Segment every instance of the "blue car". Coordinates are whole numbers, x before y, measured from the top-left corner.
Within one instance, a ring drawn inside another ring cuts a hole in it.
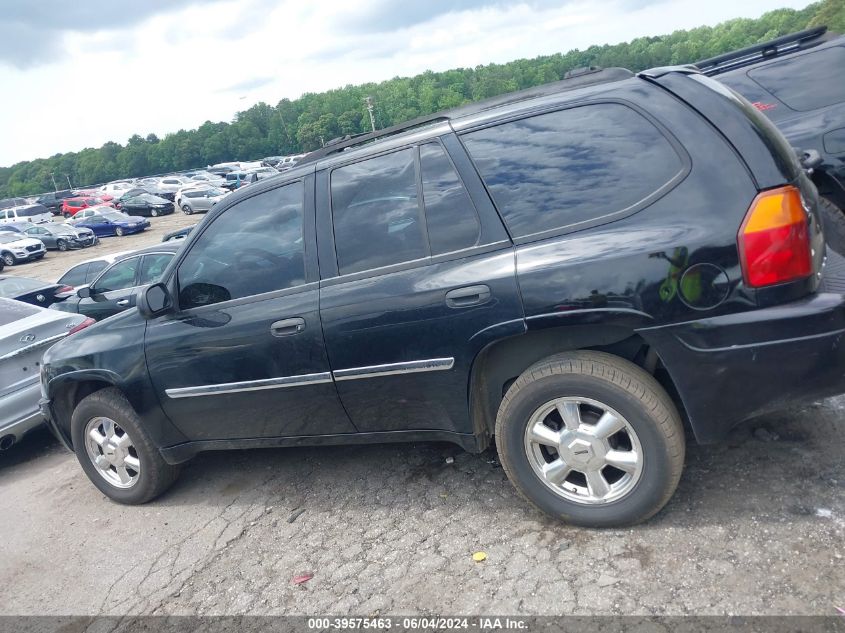
[[[105,210],[94,215],[71,222],[72,225],[78,228],[89,228],[99,237],[110,236],[121,236],[141,232],[150,226],[149,221],[143,217],[135,216],[129,216],[121,212]]]

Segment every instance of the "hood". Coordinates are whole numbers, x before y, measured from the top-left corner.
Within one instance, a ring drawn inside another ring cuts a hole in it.
[[[28,237],[21,233],[18,239],[18,234],[14,234],[17,239],[16,240],[0,244],[0,248],[24,248],[35,245],[39,246],[43,246],[43,244],[40,240]]]

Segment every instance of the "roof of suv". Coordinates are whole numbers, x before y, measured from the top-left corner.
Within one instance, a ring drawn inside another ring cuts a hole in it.
[[[625,80],[635,76],[631,71],[623,68],[590,68],[571,70],[562,80],[494,97],[414,119],[394,126],[373,132],[343,137],[329,141],[324,147],[307,154],[295,163],[297,168],[343,151],[348,148],[362,145],[371,141],[376,141],[407,132],[426,125],[453,120],[477,114],[495,108],[590,86]]]
[[[828,32],[826,26],[816,27],[780,37],[758,44],[696,62],[695,66],[703,73],[709,76],[717,75],[734,70],[785,56],[812,48],[838,38],[838,34]]]

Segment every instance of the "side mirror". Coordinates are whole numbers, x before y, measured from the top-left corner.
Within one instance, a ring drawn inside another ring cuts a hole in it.
[[[163,283],[158,283],[139,289],[136,293],[135,301],[142,316],[146,319],[150,319],[165,313],[171,310],[173,305],[168,289]]]
[[[80,298],[89,298],[91,295],[90,285],[89,287],[84,287],[77,290],[77,296]]]

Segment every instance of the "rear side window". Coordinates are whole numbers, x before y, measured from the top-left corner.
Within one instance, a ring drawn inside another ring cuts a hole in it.
[[[428,250],[418,202],[414,149],[409,148],[335,169],[331,176],[332,211],[337,259],[340,273],[347,274],[427,257]]]
[[[88,262],[74,267],[67,271],[58,281],[58,283],[74,286],[89,283],[90,280],[86,279],[86,275],[89,266]]]
[[[438,143],[427,143],[420,146],[420,164],[424,203],[428,233],[432,254],[436,255],[471,247],[477,244],[480,232],[480,225],[477,213],[455,169],[442,146]]]
[[[91,283],[97,276],[101,272],[108,266],[107,262],[103,261],[97,261],[93,262],[90,262],[89,267],[86,274],[86,279],[84,283]]]
[[[153,283],[159,279],[174,255],[170,254],[150,254],[143,257],[140,274],[139,284],[144,285]]]
[[[838,103],[845,102],[845,82],[836,77],[836,73],[845,67],[845,47],[835,46],[828,49],[815,51],[749,71],[747,75],[793,110],[808,111]]]
[[[671,181],[684,168],[681,158],[666,138],[652,123],[632,109],[621,104],[603,103],[572,108],[525,118],[469,133],[463,136],[464,142],[505,221],[512,236],[516,238],[559,229],[574,228],[579,224],[611,219],[629,210]]]
[[[134,257],[115,264],[98,279],[94,285],[96,292],[102,293],[130,288],[135,286],[136,272],[140,259],[139,257]]]

